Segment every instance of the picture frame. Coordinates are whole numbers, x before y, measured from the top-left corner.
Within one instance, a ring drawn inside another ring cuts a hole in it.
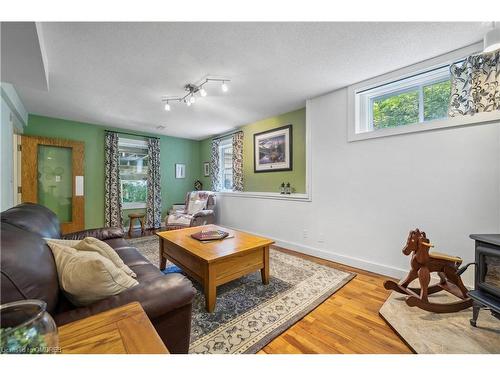
[[[209,177],[210,175],[210,163],[208,162],[204,162],[203,165],[204,177]]]
[[[253,147],[254,159],[254,172],[257,173],[267,172],[290,171],[293,169],[293,144],[292,123],[284,126],[272,129],[262,132],[254,134],[254,143]]]
[[[186,169],[186,165],[184,164],[176,163],[175,166],[175,178],[177,179],[181,179],[185,178]]]

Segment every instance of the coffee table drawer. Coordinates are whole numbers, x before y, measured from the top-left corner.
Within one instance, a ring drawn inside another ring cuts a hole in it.
[[[240,277],[254,271],[261,270],[264,266],[264,248],[252,250],[251,252],[230,256],[232,257],[222,259],[214,263],[213,266],[217,286]]]
[[[164,243],[163,246],[164,246],[163,251],[166,256],[174,263],[184,270],[188,270],[190,271],[199,277],[203,277],[203,262],[196,257],[190,254],[183,249],[178,247],[174,244]]]

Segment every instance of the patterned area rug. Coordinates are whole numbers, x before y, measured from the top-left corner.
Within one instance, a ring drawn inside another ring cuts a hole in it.
[[[342,271],[275,250],[270,249],[270,284],[262,285],[260,272],[254,273],[228,283],[217,288],[217,298],[215,311],[209,314],[206,310],[202,286],[193,280],[193,284],[197,290],[193,306],[193,311],[190,353],[220,354],[243,353],[256,353],[273,339],[311,311],[353,278],[355,274]],[[154,236],[127,240],[136,247],[154,264],[158,266],[158,238]],[[171,263],[167,263],[165,273],[182,271]]]

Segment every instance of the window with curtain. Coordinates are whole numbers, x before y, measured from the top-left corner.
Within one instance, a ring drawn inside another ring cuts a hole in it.
[[[426,130],[491,122],[496,120],[498,116],[495,112],[500,111],[500,82],[499,78],[500,64],[500,50],[489,53],[476,52],[479,46],[474,45],[398,70],[348,87],[348,141],[353,141],[422,131]]]
[[[239,131],[229,136],[222,138],[216,138],[212,140],[211,153],[211,168],[210,172],[212,183],[212,189],[215,191],[243,191],[243,132]]]

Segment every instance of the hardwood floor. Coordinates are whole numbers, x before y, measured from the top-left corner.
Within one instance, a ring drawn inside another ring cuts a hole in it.
[[[383,284],[387,277],[284,249],[277,249],[313,261],[339,269],[357,273],[356,277],[301,320],[277,337],[261,350],[258,354],[287,354],[314,353],[333,354],[337,353],[380,354],[413,353],[406,345],[378,314],[380,308],[391,292],[384,289]]]
[[[392,354],[413,353],[409,348],[377,313],[391,292],[384,289],[383,284],[387,277],[337,263],[310,256],[274,246],[273,248],[313,261],[342,270],[355,272],[357,276],[315,309],[264,347],[258,354],[306,354],[311,353],[334,354],[338,353],[361,354]],[[141,237],[140,230],[134,230],[131,237]],[[155,231],[146,231],[142,236],[153,235]]]

